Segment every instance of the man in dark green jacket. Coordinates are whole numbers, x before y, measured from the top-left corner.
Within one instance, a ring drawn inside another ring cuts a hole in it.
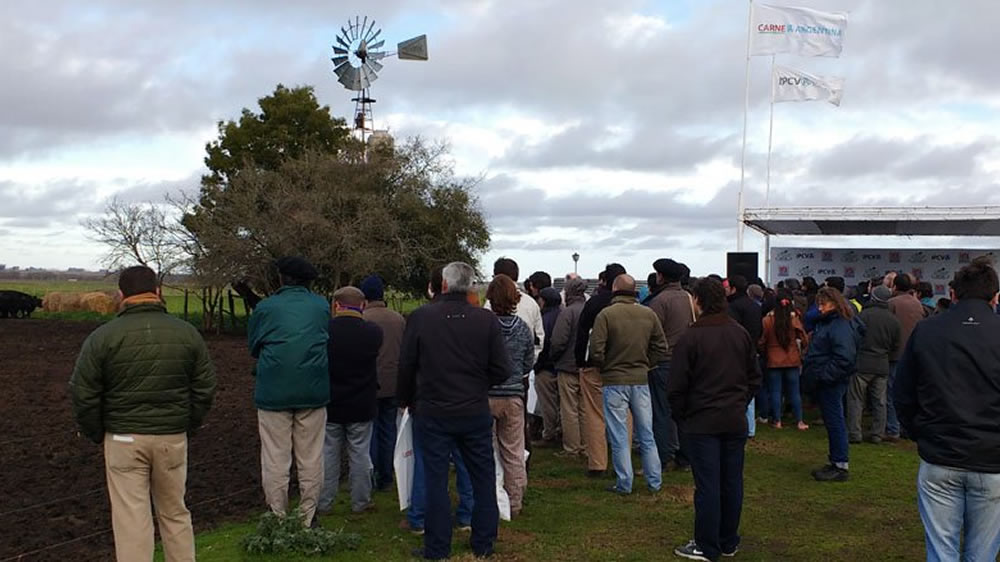
[[[121,561],[152,560],[154,540],[150,495],[154,499],[166,560],[195,560],[191,515],[184,503],[187,467],[187,434],[200,426],[211,405],[216,385],[214,370],[204,342],[197,330],[186,322],[168,315],[159,295],[156,274],[144,265],[125,269],[118,278],[123,300],[119,316],[93,332],[84,342],[69,384],[73,410],[81,432],[96,443],[103,441],[117,559]]]
[[[295,457],[300,493],[300,507],[304,523],[309,524],[313,521],[323,481],[323,447],[328,404],[330,399],[327,347],[330,315],[329,303],[308,288],[318,275],[314,267],[300,257],[284,257],[275,262],[283,285],[276,293],[260,302],[250,317],[248,335],[251,356],[257,358],[254,400],[257,409],[261,448],[262,485],[267,503],[274,513],[282,515],[287,511],[291,461]]]

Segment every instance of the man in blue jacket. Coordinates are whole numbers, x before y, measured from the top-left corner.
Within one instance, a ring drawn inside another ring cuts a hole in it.
[[[276,293],[260,302],[250,317],[248,335],[251,355],[257,359],[254,400],[258,413],[261,453],[262,484],[268,505],[273,512],[284,515],[288,507],[289,474],[293,453],[296,463],[300,493],[300,508],[304,523],[312,523],[323,481],[323,448],[327,413],[326,407],[330,399],[327,346],[330,309],[328,301],[310,291],[311,282],[317,277],[317,270],[302,258],[284,257],[275,262],[283,285]]]
[[[999,277],[989,261],[976,260],[956,274],[953,289],[957,302],[946,311],[916,324],[898,364],[894,389],[898,420],[917,444],[921,463],[918,475],[918,506],[924,526],[928,560],[996,560],[1000,547],[1000,403],[1000,320],[994,312],[1000,290]]]

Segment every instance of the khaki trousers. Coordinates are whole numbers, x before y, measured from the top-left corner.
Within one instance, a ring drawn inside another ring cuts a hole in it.
[[[276,514],[283,515],[287,512],[291,462],[294,453],[300,492],[300,508],[304,524],[309,525],[315,513],[324,478],[323,447],[325,438],[326,408],[289,411],[274,411],[258,410],[259,431],[261,440],[261,458],[262,484],[268,506]]]
[[[490,397],[489,401],[491,413],[494,419],[494,432],[496,449],[501,462],[504,478],[504,488],[509,496],[512,515],[520,513],[523,503],[523,498],[527,483],[527,475],[525,459],[524,422],[525,418],[523,400],[519,397]]]
[[[585,453],[583,438],[585,431],[583,422],[584,418],[582,394],[580,382],[580,376],[578,372],[567,372],[559,371],[558,376],[559,400],[562,434],[563,449],[568,453],[576,455]]]
[[[603,410],[603,389],[599,371],[594,368],[584,368],[581,372],[579,382],[583,398],[582,403],[584,436],[583,441],[587,454],[589,470],[606,470],[608,462],[607,440]]]
[[[184,503],[187,469],[187,434],[159,435],[113,435],[105,434],[104,452],[117,562],[152,561],[154,546],[154,533],[150,497],[156,511],[166,562],[186,562],[195,560],[194,538],[190,513]]]
[[[541,411],[543,422],[543,440],[548,441],[555,441],[559,439],[561,434],[560,411],[560,399],[559,386],[556,373],[549,371],[542,371],[535,374],[535,387]]]

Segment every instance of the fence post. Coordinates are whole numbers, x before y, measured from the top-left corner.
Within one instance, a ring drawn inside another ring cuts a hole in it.
[[[188,322],[189,316],[189,290],[185,287],[184,292],[183,319]]]
[[[232,290],[228,290],[228,300],[229,310],[231,318],[231,325],[234,333],[237,331],[237,325],[235,313],[235,305],[234,298]]]
[[[218,324],[216,328],[216,333],[221,334],[224,329],[224,310],[225,312],[224,304],[222,300],[222,290],[221,287],[215,298],[216,305],[218,308]]]

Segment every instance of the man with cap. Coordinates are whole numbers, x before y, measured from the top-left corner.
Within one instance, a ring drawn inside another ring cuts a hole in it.
[[[282,285],[278,291],[258,304],[249,320],[248,337],[251,355],[256,358],[254,403],[257,409],[261,448],[262,485],[268,505],[275,514],[284,515],[287,511],[291,461],[295,458],[300,492],[300,509],[304,524],[312,523],[323,481],[323,447],[328,404],[330,396],[327,349],[330,308],[326,300],[310,290],[311,283],[319,275],[314,267],[300,257],[284,257],[275,262]]]
[[[857,373],[852,377],[848,392],[847,403],[847,422],[850,443],[860,443],[863,438],[861,424],[862,414],[866,400],[872,405],[872,422],[870,438],[871,443],[880,443],[885,436],[887,405],[887,387],[890,368],[890,357],[898,352],[900,346],[901,330],[900,322],[888,309],[888,302],[892,295],[891,290],[884,286],[880,285],[871,291],[869,304],[861,311],[860,318],[867,328],[864,338],[858,350]]]
[[[397,428],[396,423],[398,409],[396,398],[396,391],[399,357],[406,320],[397,312],[387,307],[384,297],[384,282],[378,275],[372,275],[362,281],[361,288],[367,302],[363,312],[364,319],[381,327],[383,336],[377,359],[378,385],[378,410],[374,421],[371,445],[371,459],[374,466],[376,487],[381,490],[388,488],[393,482],[393,459]]]
[[[665,358],[653,367],[648,376],[649,391],[651,397],[653,432],[662,466],[667,470],[687,467],[688,463],[681,452],[680,439],[677,426],[673,418],[666,393],[673,348],[682,335],[695,320],[694,308],[690,294],[681,287],[681,282],[685,274],[686,266],[668,258],[657,259],[653,264],[657,277],[658,292],[648,306],[656,314],[665,336],[668,347]]]
[[[327,410],[326,435],[324,449],[324,482],[318,508],[320,514],[330,513],[338,490],[341,470],[341,452],[346,444],[350,470],[351,510],[355,513],[364,512],[373,507],[371,496],[372,480],[370,451],[372,432],[372,420],[376,417],[378,380],[376,364],[383,338],[381,328],[364,320],[365,297],[361,290],[348,286],[337,290],[334,295],[335,316],[329,323],[330,339],[328,345],[330,400]]]

